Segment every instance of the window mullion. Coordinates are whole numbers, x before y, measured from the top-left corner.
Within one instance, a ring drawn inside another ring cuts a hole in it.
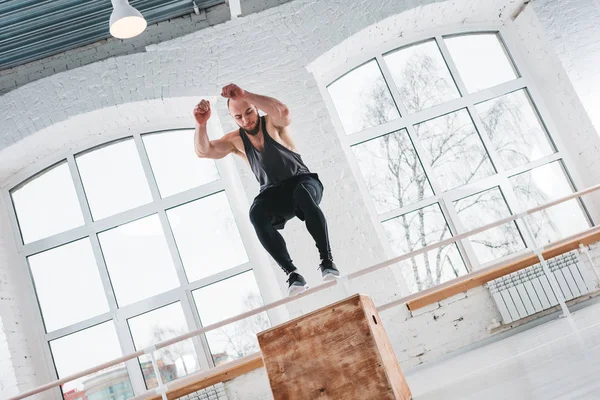
[[[207,286],[209,286],[220,281],[224,280],[228,278],[234,276],[253,270],[253,268],[250,262],[247,262],[234,267],[232,267],[227,269],[213,274],[207,277],[201,278],[188,284],[184,289],[195,290]]]
[[[343,143],[348,143],[349,146],[371,140],[403,129],[406,127],[407,119],[399,118],[374,127],[368,128],[350,135],[339,136]]]
[[[160,210],[158,213],[161,225],[173,263],[175,269],[177,274],[180,286],[184,286],[187,285],[188,281],[184,266],[182,260],[180,256],[173,232],[170,226],[167,215],[165,210]]]
[[[83,212],[85,224],[85,229],[91,244],[92,249],[108,304],[111,311],[115,311],[118,307],[115,294],[112,287],[108,270],[102,252],[98,237],[93,228],[93,220],[89,206],[86,197],[82,181],[78,171],[75,159],[73,155],[69,155],[67,159],[77,195],[79,201]]]
[[[181,205],[212,195],[225,190],[222,179],[219,179],[214,181],[170,196],[165,198],[163,198],[156,202],[158,205],[158,209],[166,210]]]
[[[435,195],[439,195],[443,192],[437,178],[433,170],[433,166],[426,162],[422,155],[426,154],[425,150],[422,145],[422,144],[417,135],[414,126],[411,125],[406,128],[410,139],[414,147],[421,165],[423,168],[427,179],[432,188]]]
[[[25,246],[24,242],[22,238],[15,207],[13,203],[12,198],[10,191],[6,190],[2,190],[4,197],[4,203],[8,210],[9,218],[11,226],[11,231],[13,232],[16,246],[18,252],[25,252]]]
[[[188,327],[191,330],[195,330],[202,327],[202,323],[192,295],[191,290],[186,290],[181,293],[181,302]],[[191,339],[196,353],[196,358],[199,363],[202,370],[207,370],[215,366],[208,343],[204,334],[195,336]]]
[[[177,247],[176,242],[165,211],[164,207],[159,207],[157,212],[165,239],[175,268],[180,286],[185,286],[188,282],[184,267]],[[152,167],[147,154],[140,134],[134,134],[134,139],[143,168],[152,196],[154,203],[164,205],[160,193],[156,180],[152,171]]]
[[[118,339],[121,347],[122,354],[130,354],[136,351],[126,318],[118,310],[114,314],[114,321]],[[147,390],[141,366],[138,357],[125,362],[126,369],[127,369],[130,381],[135,394],[139,395]]]
[[[101,248],[97,234],[90,229],[89,232],[89,237],[91,244],[94,256],[95,257],[100,276],[109,306],[110,311],[115,311],[118,307],[115,294],[112,287],[108,270]]]
[[[402,215],[407,214],[432,205],[437,203],[441,200],[441,196],[434,195],[421,200],[415,202],[403,207],[399,208],[383,213],[379,215],[381,222],[384,222],[391,219],[394,219]]]
[[[393,76],[386,63],[382,55],[377,55],[376,59],[387,86],[391,93],[393,99],[397,108],[400,113],[401,118],[407,117],[408,112],[404,106],[400,94],[396,85],[393,79]]]
[[[113,318],[115,311],[108,311],[108,312],[86,319],[86,320],[75,323],[68,326],[57,329],[45,334],[45,340],[52,341],[60,338],[86,329],[109,321]]]
[[[491,162],[497,174],[502,174],[505,170],[503,166],[500,158],[492,142],[484,128],[483,122],[481,120],[473,104],[470,104],[466,107],[469,113],[472,121],[477,131],[479,137],[483,143],[484,147]]]
[[[71,154],[67,156],[67,161],[72,178],[74,183],[75,189],[77,196],[81,209],[83,216],[85,225],[89,225],[93,223],[93,220],[83,185],[76,162],[75,157]]]
[[[157,212],[170,255],[179,280],[179,286],[184,286],[188,283],[184,268],[175,240],[174,235],[171,228],[164,208],[159,206]],[[164,205],[158,187],[153,171],[140,134],[134,134],[134,139],[147,181],[152,195],[153,201],[156,204]]]
[[[440,205],[442,212],[446,217],[446,221],[450,229],[453,236],[463,233],[466,231],[454,206],[452,199],[447,195],[442,195]],[[476,256],[476,254],[470,241],[471,237],[466,238],[456,242],[460,253],[462,254],[467,270],[471,272],[479,268],[479,262]]]
[[[456,85],[462,97],[468,96],[468,92],[466,86],[460,75],[457,67],[452,58],[444,40],[442,36],[438,34],[435,38],[439,49],[453,78]]]
[[[140,134],[136,132],[133,136],[134,141],[142,166],[151,194],[153,202],[160,201],[161,197],[152,169],[149,159],[147,154]]]
[[[523,207],[520,205],[514,192],[512,185],[509,180],[507,175],[500,178],[500,187],[504,196],[506,202],[512,215],[514,215],[524,211]],[[522,219],[517,219],[515,222],[519,231],[521,238],[528,249],[535,249],[534,243],[531,242],[531,238],[529,235],[523,234],[526,230],[524,223]]]

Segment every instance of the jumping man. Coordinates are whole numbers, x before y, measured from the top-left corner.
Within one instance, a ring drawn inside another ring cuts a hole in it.
[[[291,119],[288,108],[278,100],[246,91],[234,84],[229,84],[222,89],[221,95],[226,98],[229,112],[239,126],[239,130],[233,131],[216,140],[209,140],[207,133],[207,122],[211,115],[210,101],[203,100],[193,109],[196,122],[195,137],[195,151],[200,158],[220,159],[232,153],[244,159],[250,166],[260,185],[260,192],[256,197],[250,209],[250,220],[262,245],[288,276],[288,295],[292,296],[301,293],[308,288],[305,279],[299,274],[290,257],[284,239],[277,230],[282,230],[286,222],[296,216],[305,221],[307,229],[314,239],[321,258],[320,269],[324,280],[334,279],[340,275],[333,261],[329,240],[326,219],[319,205],[322,198],[323,186],[316,174],[310,172],[295,149],[290,130]],[[260,116],[257,109],[262,110],[266,115]]]

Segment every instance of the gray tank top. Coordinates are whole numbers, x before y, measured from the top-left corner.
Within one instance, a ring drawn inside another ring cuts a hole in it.
[[[239,132],[243,142],[246,155],[251,168],[259,183],[261,192],[270,187],[278,185],[283,181],[290,178],[301,175],[311,174],[309,170],[303,162],[300,155],[288,149],[279,143],[269,135],[266,129],[266,120],[263,115],[260,120],[264,137],[264,148],[261,153],[254,147],[244,130],[240,128]]]

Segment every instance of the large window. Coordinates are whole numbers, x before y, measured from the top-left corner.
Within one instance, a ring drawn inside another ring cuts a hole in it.
[[[10,190],[14,210],[13,217],[21,238],[19,248],[30,274],[43,323],[48,352],[58,377],[63,377],[209,324],[217,322],[264,304],[237,223],[247,223],[247,210],[238,210],[229,203],[231,184],[220,163],[196,158],[193,145],[193,130],[185,129],[128,136],[79,153],[66,155],[64,159]],[[136,392],[157,386],[157,373],[166,382],[258,351],[255,333],[271,326],[267,314],[263,314],[229,325],[201,337],[190,339],[155,352],[159,371],[155,371],[148,355],[63,385],[64,398],[128,399]],[[216,133],[221,129],[213,117],[210,129]]]
[[[568,161],[549,131],[528,83],[510,54],[500,32],[479,32],[448,36],[438,36],[381,53],[343,74],[325,81],[329,104],[343,143],[347,146],[350,161],[360,173],[361,185],[381,223],[391,249],[395,254],[404,254],[498,220],[524,209],[532,207],[571,193],[575,189],[567,171]],[[518,252],[533,244],[527,242],[522,223],[510,223],[403,262],[402,272],[410,292],[417,292]],[[582,203],[577,199],[531,216],[528,221],[538,244],[544,244],[589,228],[590,222]]]

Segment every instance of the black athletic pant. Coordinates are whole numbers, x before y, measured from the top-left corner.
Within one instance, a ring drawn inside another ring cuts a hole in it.
[[[288,274],[296,269],[290,257],[284,238],[277,230],[282,229],[286,222],[296,216],[305,221],[307,229],[314,239],[322,261],[328,261],[332,259],[325,216],[319,206],[322,197],[323,189],[320,181],[310,176],[292,178],[284,181],[279,185],[267,189],[257,196],[250,209],[250,219],[261,243],[265,249],[281,267]]]

